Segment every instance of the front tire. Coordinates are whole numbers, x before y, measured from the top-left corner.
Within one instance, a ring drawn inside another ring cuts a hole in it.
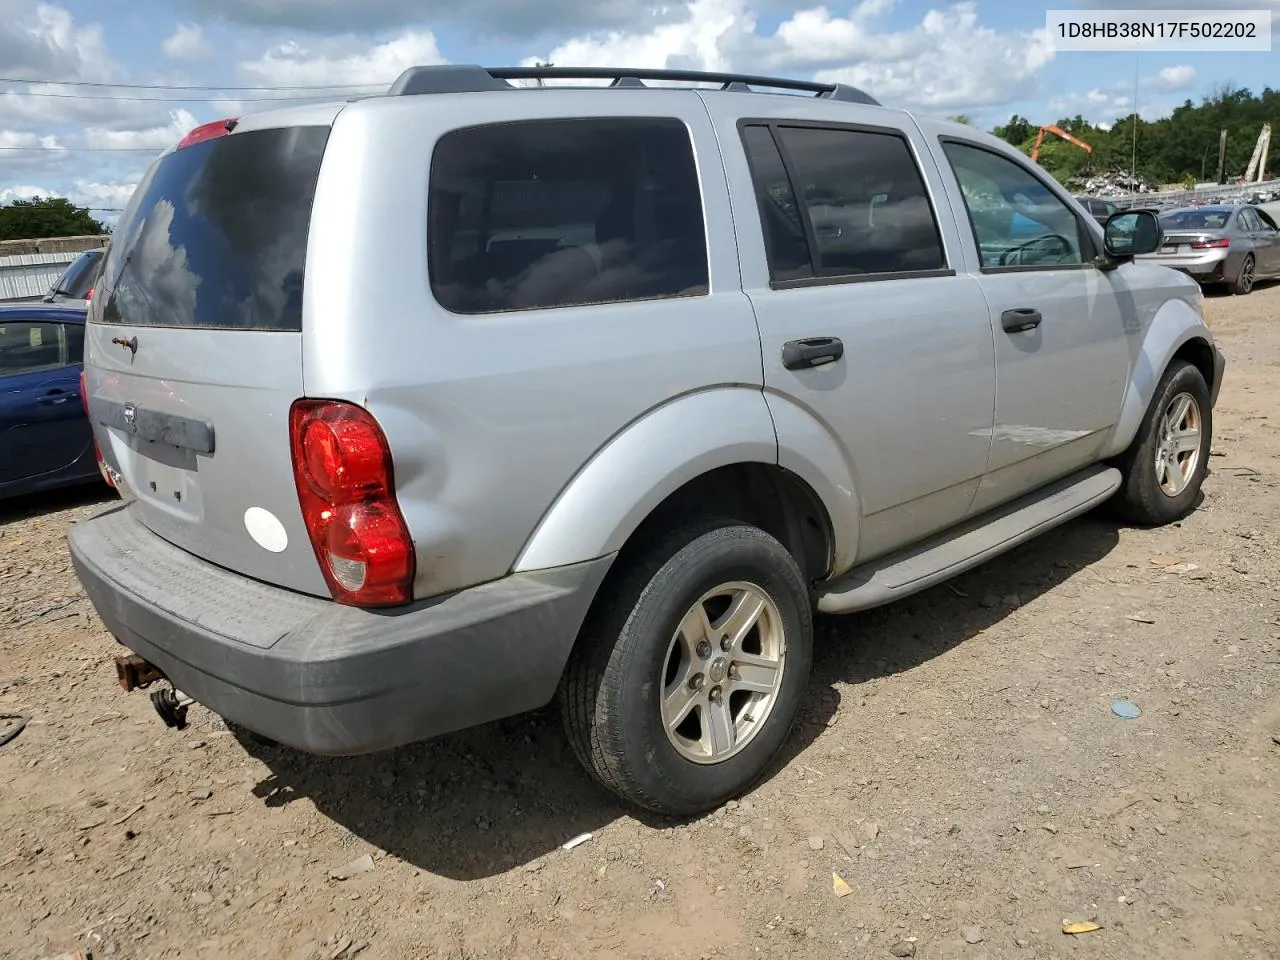
[[[607,583],[582,632],[561,684],[560,703],[568,737],[578,758],[597,780],[627,801],[670,817],[700,814],[743,792],[762,776],[785,742],[806,692],[812,657],[812,608],[808,589],[794,557],[775,539],[757,528],[723,519],[695,520],[653,539],[619,562],[625,565]]]
[[[1134,522],[1149,525],[1163,525],[1180,519],[1193,509],[1206,473],[1212,437],[1212,412],[1209,389],[1201,372],[1191,363],[1175,359],[1162,377],[1136,438],[1119,465],[1124,475],[1124,482],[1117,497],[1121,515]]]

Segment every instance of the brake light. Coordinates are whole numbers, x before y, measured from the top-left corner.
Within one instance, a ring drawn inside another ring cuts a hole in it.
[[[116,487],[108,472],[96,437],[96,433],[93,429],[93,424],[89,406],[89,396],[87,390],[86,370],[82,367],[80,374],[80,396],[83,409],[91,431],[91,439],[98,468],[103,479],[112,488]]]
[[[233,131],[238,122],[238,118],[225,118],[197,126],[191,130],[178,142],[176,149],[181,149],[194,144],[224,136]]]
[[[384,434],[373,416],[361,406],[341,401],[297,400],[290,410],[291,449],[295,481],[306,527],[323,575],[336,602],[357,606],[388,606],[410,602],[416,563],[412,540],[395,498],[391,454]]]
[[[1226,248],[1230,246],[1230,242],[1229,238],[1217,238],[1215,239],[1194,241],[1190,244],[1190,248],[1194,250],[1199,250],[1217,248]]]
[[[94,292],[94,288],[90,287],[85,294],[84,300],[91,301]]]

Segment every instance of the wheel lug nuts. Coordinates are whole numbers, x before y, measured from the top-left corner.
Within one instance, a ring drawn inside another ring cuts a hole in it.
[[[705,683],[705,677],[701,674],[696,674],[690,679],[689,684],[693,690],[701,690]]]
[[[721,700],[721,688],[717,686],[712,688],[709,694],[709,699],[714,703],[719,703]]]
[[[740,671],[736,663],[729,667],[728,675],[730,679],[736,680],[740,679]]]
[[[731,641],[730,637],[726,636],[721,638],[720,645],[721,650],[726,652],[730,650],[731,646]]]
[[[698,643],[696,650],[699,657],[704,659],[710,656],[712,650],[710,643],[704,640]]]

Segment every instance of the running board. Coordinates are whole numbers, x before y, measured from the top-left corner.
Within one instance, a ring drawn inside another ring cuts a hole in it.
[[[957,575],[1087,511],[1109,499],[1121,487],[1122,475],[1114,468],[1097,465],[994,510],[916,546],[861,565],[841,577],[819,587],[818,610],[827,613],[847,613],[879,606],[928,588]]]

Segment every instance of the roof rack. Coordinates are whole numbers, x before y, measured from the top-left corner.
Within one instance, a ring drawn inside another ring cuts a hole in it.
[[[717,84],[722,91],[751,92],[754,87],[810,93],[816,97],[879,106],[879,102],[860,89],[845,84],[795,80],[729,73],[677,70],[595,67],[521,67],[487,68],[476,65],[433,65],[407,68],[387,91],[393,96],[491,91],[514,88],[510,80],[553,80],[576,79],[611,80],[610,87],[630,88],[647,87],[646,81],[655,81]]]

